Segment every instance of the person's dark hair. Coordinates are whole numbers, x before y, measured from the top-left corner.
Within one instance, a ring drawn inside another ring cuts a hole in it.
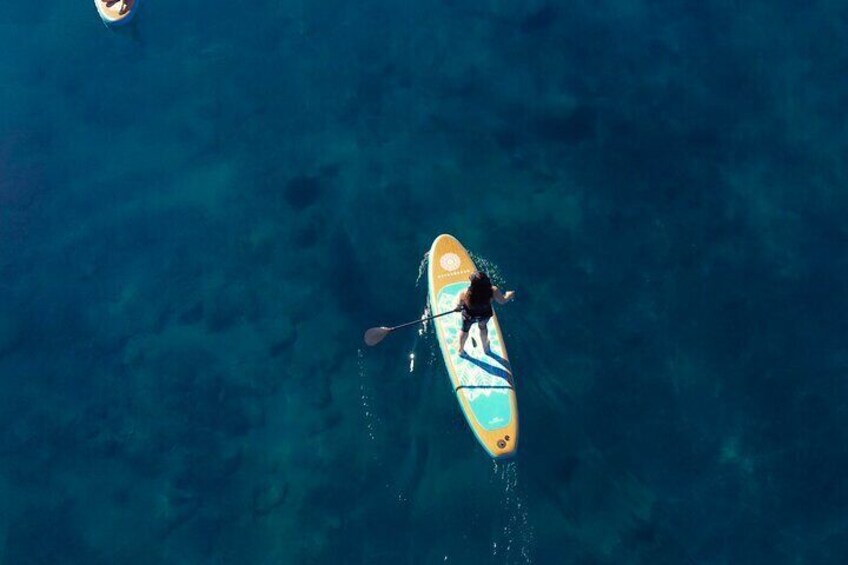
[[[475,271],[469,278],[471,284],[467,293],[466,298],[469,305],[474,306],[481,306],[489,303],[493,296],[492,284],[487,274],[480,271]]]

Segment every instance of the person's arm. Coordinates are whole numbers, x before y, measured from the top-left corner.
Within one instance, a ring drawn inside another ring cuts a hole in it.
[[[459,295],[457,305],[453,311],[458,312],[462,310],[462,305],[464,301],[466,293],[466,291],[462,291]]]
[[[514,299],[515,291],[507,291],[504,295],[497,286],[493,286],[493,298],[500,304],[506,304]]]

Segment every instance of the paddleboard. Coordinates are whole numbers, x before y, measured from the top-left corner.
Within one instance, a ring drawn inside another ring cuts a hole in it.
[[[462,315],[457,313],[434,319],[434,326],[453,390],[466,420],[480,443],[490,456],[497,459],[512,457],[516,452],[518,441],[518,412],[512,372],[496,313],[487,323],[491,354],[483,352],[478,325],[473,323],[465,348],[467,356],[460,357],[458,347],[459,333],[462,326]],[[430,309],[433,316],[456,308],[460,293],[469,287],[469,277],[476,269],[472,259],[459,241],[451,235],[441,234],[433,243],[429,253],[428,279]]]
[[[108,26],[115,26],[124,25],[130,22],[134,16],[140,3],[140,0],[118,0],[113,3],[100,0],[93,0],[96,8],[103,22]],[[122,15],[121,10],[124,5],[126,5],[126,10]]]

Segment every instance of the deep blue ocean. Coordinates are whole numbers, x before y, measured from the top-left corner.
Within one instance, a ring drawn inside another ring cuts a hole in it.
[[[132,25],[117,31],[103,27],[92,2],[6,3],[0,8],[0,560],[1,564],[843,564],[848,562],[848,118],[848,3],[836,1],[533,0],[164,2],[144,0]],[[521,430],[518,458],[496,465],[478,445],[458,408],[432,330],[400,330],[372,349],[362,343],[364,329],[416,319],[426,308],[425,252],[439,233],[455,234],[517,301],[498,310],[516,378]]]

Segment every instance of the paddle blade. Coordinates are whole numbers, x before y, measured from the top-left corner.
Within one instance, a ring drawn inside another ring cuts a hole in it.
[[[365,343],[369,346],[373,346],[382,341],[385,336],[392,330],[386,327],[374,327],[367,330],[364,335],[364,339]]]

